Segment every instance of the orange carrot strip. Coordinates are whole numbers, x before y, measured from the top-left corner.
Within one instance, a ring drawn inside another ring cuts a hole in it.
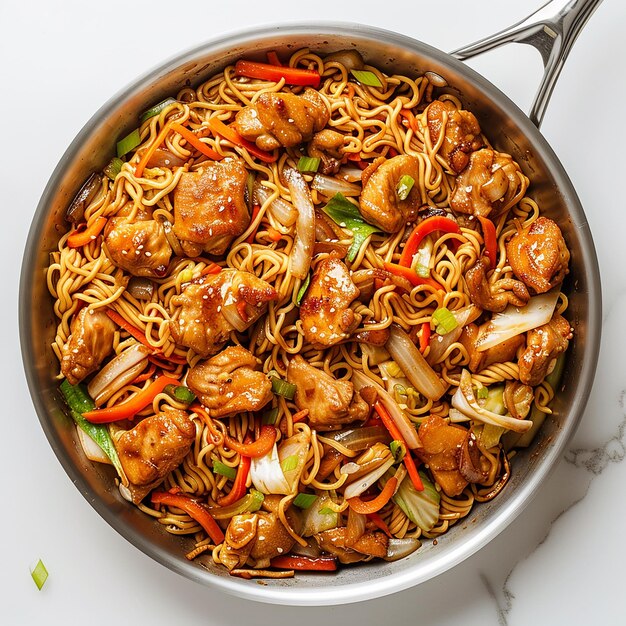
[[[276,428],[270,425],[264,425],[261,429],[259,436],[257,440],[249,444],[241,443],[226,434],[225,439],[225,445],[232,450],[237,451],[240,455],[255,458],[264,456],[271,450],[276,440],[277,434]]]
[[[278,157],[277,151],[273,154],[260,149],[253,143],[241,137],[237,131],[230,126],[226,125],[216,117],[211,117],[208,122],[209,127],[213,133],[221,136],[225,139],[236,145],[246,149],[252,155],[267,163],[272,163],[276,161]]]
[[[109,318],[125,330],[141,343],[154,351],[154,347],[150,345],[144,333],[125,319],[124,317],[112,309],[107,309],[106,313]]]
[[[413,484],[418,491],[423,491],[424,487],[416,466],[414,461],[408,449],[403,459],[403,462],[405,466]]]
[[[238,60],[235,66],[235,74],[239,76],[243,76],[276,82],[283,78],[287,84],[296,85],[310,86],[317,88],[321,81],[321,76],[317,71],[305,69],[272,65],[258,62],[243,60]]]
[[[222,271],[222,267],[217,264],[212,262],[208,262],[205,268],[201,271],[201,275],[214,275],[218,274]]]
[[[251,465],[251,457],[241,455],[238,470],[230,492],[226,496],[218,497],[217,504],[222,507],[228,506],[234,503],[246,494],[246,484]]]
[[[393,274],[407,279],[413,286],[428,285],[438,290],[446,290],[443,286],[431,278],[421,278],[412,268],[388,262],[384,262],[384,268]]]
[[[164,141],[171,128],[171,123],[166,123],[158,134],[154,141],[145,151],[135,169],[135,177],[138,178],[142,177],[145,167],[156,150]]]
[[[391,533],[388,526],[379,514],[374,512],[367,514],[368,519],[373,523],[381,530],[390,538],[393,537]]]
[[[218,161],[224,158],[222,155],[215,151],[202,141],[191,131],[177,122],[171,122],[171,129],[180,134],[186,141],[200,152],[209,158]]]
[[[374,513],[382,509],[389,501],[393,495],[397,486],[398,482],[397,478],[394,476],[388,480],[383,489],[374,499],[368,501],[364,501],[358,496],[347,499],[349,505],[356,513],[365,514]]]
[[[295,423],[301,421],[307,417],[309,413],[309,409],[302,409],[294,414],[292,417],[292,423]]]
[[[92,224],[82,229],[77,229],[68,237],[67,242],[68,247],[73,248],[81,247],[96,239],[103,229],[107,221],[106,217],[101,216],[93,220]]]
[[[267,232],[268,232],[268,236],[271,241],[276,242],[280,241],[282,238],[282,234],[277,230],[272,227],[268,227]]]

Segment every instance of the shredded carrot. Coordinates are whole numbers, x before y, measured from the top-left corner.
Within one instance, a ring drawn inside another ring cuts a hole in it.
[[[217,264],[213,262],[209,261],[206,266],[201,272],[201,275],[214,275],[218,274],[222,271],[222,267]]]
[[[418,491],[423,491],[424,487],[416,466],[414,461],[408,449],[403,459],[403,462],[405,466],[413,484]]]
[[[394,476],[389,479],[382,490],[374,499],[367,501],[362,500],[359,496],[347,499],[347,501],[351,509],[360,514],[367,514],[376,512],[382,509],[389,501],[395,492],[399,480]]]
[[[242,299],[237,301],[236,305],[236,309],[241,319],[246,323],[248,322],[250,318],[248,314],[247,308],[247,304],[245,300]]]
[[[107,309],[106,313],[109,318],[125,330],[141,343],[154,351],[154,348],[148,341],[144,333],[139,329],[133,325],[113,309]]]
[[[150,159],[157,149],[164,141],[168,133],[170,132],[172,123],[168,122],[163,127],[153,142],[145,151],[135,169],[135,178],[141,178],[145,168]]]
[[[219,497],[217,501],[218,505],[223,507],[228,506],[236,502],[246,494],[246,484],[251,465],[251,458],[246,456],[241,455],[240,458],[239,467],[230,492],[226,495],[222,497]]]
[[[403,119],[402,123],[409,128],[415,132],[419,131],[418,130],[418,126],[417,121],[413,112],[409,109],[401,109],[399,114]]]
[[[267,232],[268,232],[268,236],[271,241],[276,242],[280,241],[282,238],[282,234],[277,230],[272,227],[268,227]]]
[[[103,229],[107,221],[106,217],[101,216],[92,221],[92,222],[88,227],[86,224],[84,228],[80,227],[77,229],[68,237],[67,242],[68,247],[73,248],[81,247],[96,239]]]
[[[277,151],[270,153],[258,148],[255,143],[249,141],[240,136],[236,130],[230,126],[228,126],[216,117],[211,117],[208,122],[209,127],[213,133],[219,135],[228,141],[247,150],[252,155],[267,163],[272,163],[276,161],[278,157]]]
[[[204,155],[213,160],[219,160],[223,159],[223,156],[211,148],[197,137],[193,132],[176,122],[171,122],[171,129],[178,133],[191,145]]]
[[[407,279],[414,286],[427,285],[437,290],[446,290],[442,285],[431,278],[421,278],[412,268],[388,262],[384,262],[384,268],[393,274]]]
[[[277,431],[275,427],[270,425],[264,425],[261,429],[259,436],[257,440],[249,444],[241,443],[228,435],[225,436],[225,446],[237,452],[241,455],[256,458],[264,456],[271,450],[276,440],[277,435]]]
[[[255,203],[252,208],[251,223],[254,223],[257,218],[260,211],[261,207],[260,205]],[[246,243],[253,244],[255,239],[256,234],[258,229],[258,224],[246,239]]]
[[[379,514],[374,512],[367,514],[368,519],[373,523],[381,530],[390,538],[393,537],[391,533],[388,526]]]
[[[303,420],[307,417],[309,413],[309,409],[305,408],[295,413],[292,417],[292,423],[296,423]]]
[[[428,346],[430,342],[431,332],[430,322],[425,322],[422,324],[421,331],[419,337],[419,348],[420,352],[424,353]]]

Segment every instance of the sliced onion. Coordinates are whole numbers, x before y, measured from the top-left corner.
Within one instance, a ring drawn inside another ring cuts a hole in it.
[[[87,179],[69,206],[66,212],[66,220],[74,224],[82,221],[84,217],[84,212],[94,198],[102,183],[102,176],[93,172]]]
[[[279,223],[285,226],[290,226],[296,221],[297,215],[297,211],[295,207],[278,196],[269,205],[268,210]],[[255,184],[254,189],[254,195],[259,205],[264,205],[273,194],[271,190],[261,184]]]
[[[312,188],[330,198],[339,193],[343,194],[345,196],[352,196],[356,197],[360,195],[362,190],[361,186],[321,174],[316,174],[312,183]]]
[[[164,167],[171,168],[183,166],[186,162],[186,159],[179,157],[181,156],[176,155],[167,149],[161,148],[157,148],[151,156],[146,164],[146,168]]]
[[[386,349],[380,346],[376,346],[368,344],[363,344],[361,347],[362,351],[367,355],[369,364],[372,365],[378,365],[386,361],[390,360],[390,356]]]
[[[154,292],[154,285],[153,281],[146,277],[132,276],[129,281],[127,287],[127,292],[133,297],[138,300],[151,300]]]
[[[278,450],[279,462],[281,463],[291,456],[296,457],[298,461],[296,467],[288,471],[283,470],[283,474],[287,483],[289,488],[289,492],[295,492],[305,466],[309,450],[310,440],[309,430],[305,431],[300,431],[282,442]]]
[[[525,432],[533,426],[531,420],[519,420],[509,416],[503,416],[480,407],[474,394],[472,386],[471,376],[467,370],[463,370],[459,387],[452,398],[452,406],[465,415],[482,423],[498,426],[520,433]]]
[[[365,532],[367,519],[365,515],[355,512],[352,508],[348,508],[348,518],[346,526],[346,532],[345,545],[351,547],[362,537]]]
[[[395,561],[403,558],[415,552],[421,545],[420,539],[407,537],[401,539],[392,537],[388,540],[386,561]]]
[[[290,489],[281,467],[276,442],[271,451],[262,457],[251,459],[250,475],[255,488],[262,493],[267,494],[280,494],[284,495],[289,493]]]
[[[115,357],[104,366],[88,385],[88,391],[90,395],[95,401],[97,406],[104,402],[116,391],[122,388],[128,381],[119,383],[127,377],[122,378],[125,374],[141,364],[145,367],[147,358],[152,353],[147,347],[137,342]],[[108,394],[107,399],[101,400],[102,396]],[[134,378],[138,374],[134,374]]]
[[[313,558],[318,558],[321,554],[321,549],[315,540],[308,540],[306,546],[304,546],[297,542],[293,546],[290,551],[291,554]]]
[[[481,315],[482,311],[479,307],[472,304],[455,311],[451,311],[457,322],[457,327],[444,335],[435,334],[430,341],[430,348],[427,359],[427,362],[432,365],[438,363],[449,347],[451,345],[459,339],[465,326],[474,321]]]
[[[77,426],[77,430],[79,441],[86,457],[92,461],[111,465],[111,461],[99,445],[94,442],[81,428]]]
[[[343,166],[337,174],[337,177],[350,183],[361,182],[361,177],[362,171],[360,168],[353,166]]]
[[[385,428],[378,426],[357,428],[341,431],[333,434],[332,438],[346,448],[352,451],[359,451],[364,450],[370,447],[375,443],[379,442],[387,444],[391,441],[389,434]]]
[[[333,503],[332,499],[326,494],[319,497],[309,508],[304,511],[303,518],[302,537],[309,537],[329,529],[336,528],[339,522],[339,515],[335,512],[321,512],[329,508]]]
[[[437,400],[444,395],[446,388],[436,372],[432,369],[408,335],[398,326],[393,325],[390,330],[390,337],[386,347],[393,358],[416,389],[429,400]]]
[[[296,234],[290,260],[291,272],[297,278],[305,279],[309,271],[315,240],[315,216],[314,207],[309,189],[302,175],[292,168],[287,168],[284,173],[290,192],[292,200],[298,212],[296,223]]]
[[[349,71],[354,69],[358,70],[364,68],[364,61],[362,55],[356,50],[350,49],[336,51],[323,58],[325,64],[327,64],[335,62],[344,66]]]
[[[518,335],[548,323],[552,318],[560,292],[558,288],[546,293],[532,297],[524,307],[516,307],[510,304],[503,312],[494,314],[490,322],[482,326],[475,344],[477,351],[482,352]]]
[[[371,472],[347,486],[344,493],[344,497],[347,499],[360,495],[368,489],[374,484],[386,473],[388,469],[392,467],[395,461],[393,457],[391,457],[379,467]]]
[[[378,397],[385,407],[404,438],[407,445],[410,449],[414,449],[422,447],[413,424],[406,415],[400,408],[392,396],[380,385],[368,377],[362,372],[354,369],[351,379],[357,391],[361,391],[363,388],[372,387],[376,390]]]

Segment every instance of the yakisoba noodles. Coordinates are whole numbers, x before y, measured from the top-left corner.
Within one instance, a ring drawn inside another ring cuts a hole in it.
[[[441,77],[388,75],[365,63],[357,51],[341,51],[324,57],[302,48],[282,64],[273,52],[266,63],[239,60],[194,89],[188,87],[142,114],[138,128],[118,142],[118,154],[102,173],[92,174],[68,209],[69,226],[48,269],[48,285],[59,322],[53,347],[60,363],[61,387],[88,459],[114,465],[121,494],[171,533],[192,536],[196,546],[186,557],[208,558],[241,576],[287,577],[297,570],[334,570],[339,566],[377,558],[395,560],[416,551],[422,539],[440,536],[482,502],[497,496],[515,470],[514,449],[528,445],[548,413],[572,330],[563,316],[568,300],[560,290],[570,256],[559,229],[527,194],[530,182],[512,158],[494,149],[473,114],[441,87]]]

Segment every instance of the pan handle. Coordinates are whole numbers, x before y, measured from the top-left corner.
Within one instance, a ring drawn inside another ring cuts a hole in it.
[[[523,20],[495,34],[452,52],[452,56],[464,60],[511,42],[528,44],[536,48],[542,56],[544,67],[544,74],[528,115],[530,119],[537,127],[541,125],[549,100],[566,59],[578,35],[602,0],[550,0],[538,10]]]

